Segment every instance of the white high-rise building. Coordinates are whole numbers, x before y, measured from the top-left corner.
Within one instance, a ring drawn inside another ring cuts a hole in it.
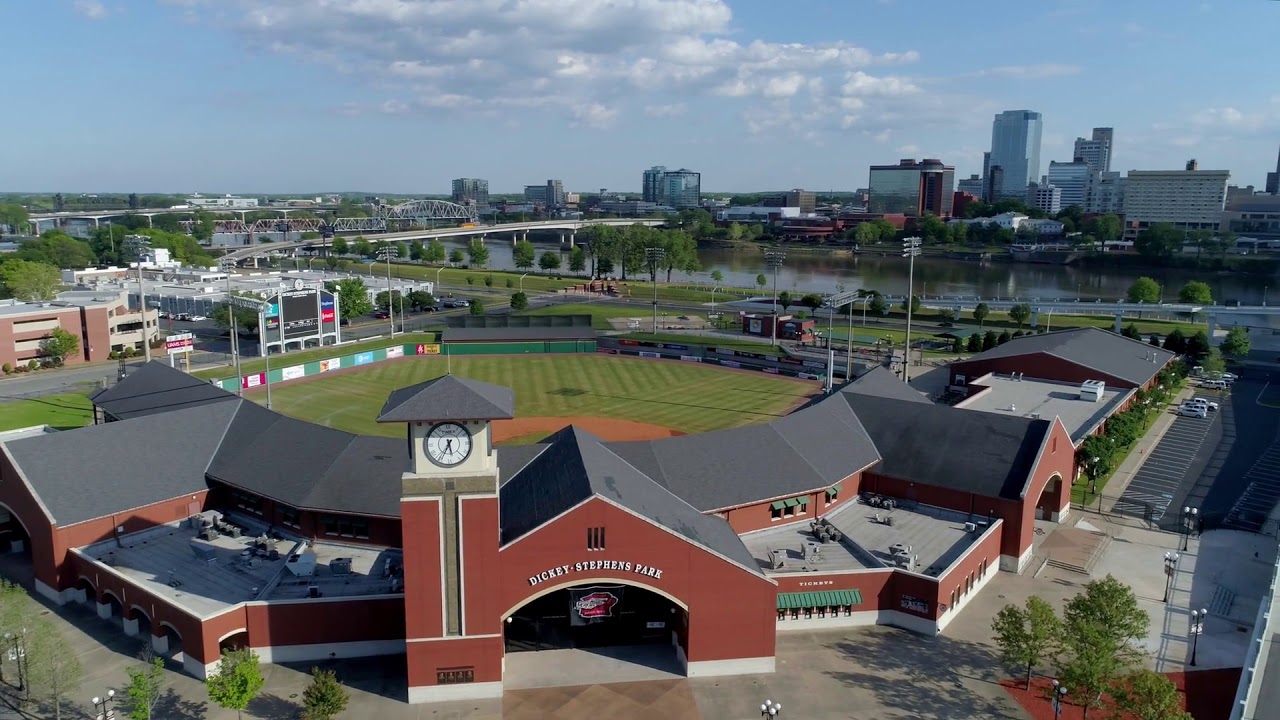
[[[1121,176],[1120,172],[1106,172],[1101,174],[1095,173],[1091,176],[1091,181],[1087,196],[1086,211],[1092,213],[1105,213],[1124,214],[1124,197],[1127,186],[1127,178]]]
[[[990,167],[1000,166],[1003,174],[999,195],[992,200],[1012,198],[1022,199],[1026,196],[1028,185],[1040,177],[1040,153],[1043,124],[1042,115],[1038,112],[1026,110],[1010,110],[996,115],[993,124],[990,160]]]
[[[1128,174],[1124,203],[1126,235],[1131,237],[1155,223],[1169,223],[1181,230],[1216,230],[1222,221],[1230,172],[1226,170],[1196,170],[1145,171],[1132,170]]]
[[[1048,183],[1061,189],[1061,207],[1079,206],[1082,210],[1087,209],[1088,195],[1091,184],[1091,178],[1094,172],[1088,163],[1081,161],[1067,163],[1063,162],[1051,161],[1049,167],[1047,178]]]
[[[1092,139],[1076,138],[1074,146],[1073,159],[1083,160],[1096,172],[1105,173],[1110,171],[1114,132],[1112,128],[1093,128]]]
[[[1049,182],[1031,183],[1027,189],[1026,201],[1027,205],[1049,214],[1056,214],[1063,208],[1062,195],[1062,190]]]

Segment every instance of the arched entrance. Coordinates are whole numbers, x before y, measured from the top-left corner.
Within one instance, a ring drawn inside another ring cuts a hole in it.
[[[1035,516],[1037,520],[1045,520],[1058,521],[1062,510],[1066,504],[1069,487],[1060,474],[1054,474],[1046,483],[1037,500]]]
[[[506,615],[503,626],[505,661],[504,683],[509,687],[525,687],[668,678],[684,676],[688,629],[688,612],[682,603],[649,587],[603,580],[594,582],[549,588],[530,598]],[[593,680],[593,673],[602,677]]]
[[[29,587],[35,576],[30,536],[21,519],[4,504],[0,504],[0,574],[11,581]]]
[[[225,635],[219,641],[219,651],[237,650],[249,647],[249,638],[247,630],[241,629]]]

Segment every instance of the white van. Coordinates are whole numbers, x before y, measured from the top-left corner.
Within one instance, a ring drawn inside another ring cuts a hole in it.
[[[1206,406],[1198,404],[1183,404],[1176,413],[1180,416],[1202,418],[1207,418],[1208,411]]]
[[[1208,380],[1200,382],[1200,386],[1202,389],[1213,390],[1227,390],[1229,386],[1227,382],[1223,380]]]

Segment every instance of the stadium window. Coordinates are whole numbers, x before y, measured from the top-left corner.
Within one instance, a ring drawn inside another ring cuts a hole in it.
[[[602,525],[601,527],[591,527],[587,528],[587,551],[599,551],[605,549],[605,529]]]
[[[294,508],[286,506],[281,506],[281,521],[284,525],[295,528],[300,528],[300,512]]]
[[[369,524],[367,520],[354,518],[349,521],[353,536],[360,539],[369,539]]]
[[[776,507],[772,507],[770,511],[771,513],[771,521],[775,521],[781,519],[783,516],[783,512],[781,508]]]
[[[261,502],[257,496],[237,490],[233,490],[232,495],[233,501],[236,507],[257,515],[262,515]]]
[[[337,517],[330,515],[326,515],[321,517],[321,521],[326,535],[335,536],[339,534],[339,523]]]

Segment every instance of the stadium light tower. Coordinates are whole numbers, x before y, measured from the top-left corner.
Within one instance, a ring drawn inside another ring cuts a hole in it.
[[[380,247],[377,254],[378,259],[385,260],[387,267],[388,293],[388,313],[390,320],[391,332],[391,336],[394,337],[396,333],[395,316],[395,310],[393,298],[393,289],[391,271],[391,261],[398,257],[398,249],[393,245],[387,243]]]
[[[658,268],[665,258],[666,252],[664,248],[658,247],[645,247],[645,254],[646,260],[649,265],[651,272],[651,278],[653,282],[653,328],[652,332],[656,335],[658,331],[658,303],[657,286],[656,281]]]
[[[142,332],[144,352],[144,362],[151,362],[151,357],[150,339],[147,329],[145,292],[143,280],[142,261],[142,253],[151,247],[147,238],[143,236],[130,236],[124,246],[134,255],[137,272],[139,299],[139,308],[142,324]]]
[[[906,313],[907,319],[904,352],[903,381],[909,382],[910,353],[911,339],[911,329],[914,301],[913,289],[914,261],[921,253],[921,237],[908,237],[903,240],[903,256],[909,258],[909,276],[908,291],[906,301]]]
[[[778,303],[778,293],[777,289],[778,271],[782,266],[785,259],[785,252],[778,250],[774,251],[765,251],[765,258],[767,267],[771,269],[773,277],[773,307],[771,323],[771,344],[776,347],[777,343]]]
[[[229,317],[230,337],[230,343],[233,361],[237,377],[236,395],[242,395],[243,383],[240,360],[238,331],[233,300],[231,281],[231,271],[237,267],[237,261],[233,258],[224,257],[219,261],[219,265],[226,275],[227,295],[226,303]]]

